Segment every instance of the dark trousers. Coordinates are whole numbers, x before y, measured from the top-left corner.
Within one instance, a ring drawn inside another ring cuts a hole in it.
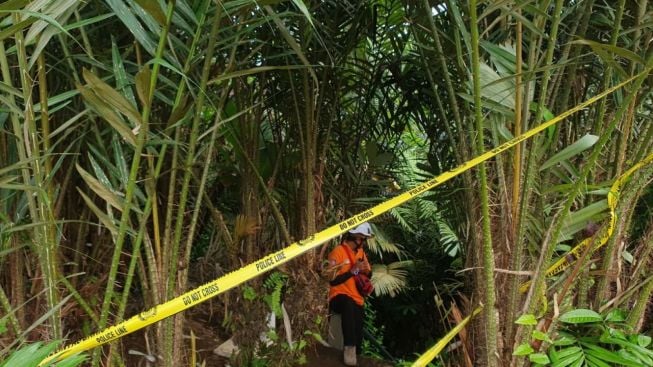
[[[341,315],[341,319],[343,336],[344,346],[356,346],[357,355],[361,353],[363,330],[364,308],[355,303],[350,297],[341,294],[332,298],[329,304],[330,310]]]

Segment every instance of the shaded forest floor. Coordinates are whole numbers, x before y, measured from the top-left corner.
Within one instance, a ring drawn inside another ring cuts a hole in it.
[[[190,345],[190,330],[194,333],[196,339],[197,363],[202,364],[207,367],[226,367],[231,365],[229,359],[215,354],[214,350],[228,339],[229,335],[222,335],[224,329],[220,326],[221,314],[213,313],[210,302],[206,302],[186,312],[187,321],[185,334],[188,338],[188,345]],[[308,363],[301,365],[307,367],[340,367],[345,366],[342,360],[342,351],[317,344],[313,347],[307,347],[305,351]],[[132,352],[134,351],[146,353],[144,334],[140,331],[123,338],[122,344],[127,367],[155,367],[155,363],[148,364],[145,356]],[[369,358],[358,357],[358,367],[392,367],[391,363]]]

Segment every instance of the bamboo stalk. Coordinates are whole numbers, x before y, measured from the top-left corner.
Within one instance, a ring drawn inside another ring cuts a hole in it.
[[[186,215],[186,206],[189,194],[189,185],[192,175],[191,171],[196,150],[199,133],[199,126],[202,115],[201,111],[204,105],[205,97],[205,93],[200,93],[195,104],[195,112],[192,124],[188,146],[188,150],[184,164],[185,172],[182,181],[182,186],[179,192],[179,205],[176,218],[171,245],[171,250],[168,265],[166,293],[167,298],[172,298],[177,290],[176,286],[178,277],[177,271],[179,263],[179,251],[182,233]],[[205,91],[207,86],[213,57],[215,50],[220,23],[222,16],[222,7],[218,6],[217,11],[214,17],[206,49],[205,61],[203,66],[199,91]],[[174,366],[175,356],[173,342],[173,320],[166,320],[164,335],[164,366]]]
[[[491,216],[489,208],[489,202],[488,183],[485,162],[479,165],[479,181],[482,218],[483,260],[483,271],[484,275],[483,284],[485,297],[484,322],[486,350],[483,352],[486,365],[490,367],[497,366],[497,322],[495,305],[496,301],[494,273],[494,253],[491,232]],[[485,152],[484,141],[484,127],[481,100],[480,61],[479,47],[480,41],[477,20],[477,0],[470,0],[470,13],[472,53],[471,57],[473,84],[473,90],[476,127],[476,141],[477,153]]]
[[[511,214],[512,224],[511,243],[512,241],[512,252],[510,268],[517,271],[521,270],[522,266],[524,247],[524,243],[518,235],[519,231],[521,218],[519,208],[523,165],[521,153],[522,153],[522,143],[514,146],[513,167],[512,198],[512,210]],[[522,132],[522,68],[523,60],[522,56],[523,30],[522,22],[517,19],[515,32],[516,36],[516,43],[515,92],[515,109],[514,136],[519,136]],[[519,281],[515,276],[509,282],[509,300],[507,305],[505,327],[505,335],[506,341],[510,341],[513,337],[514,327],[513,318],[514,320],[520,296],[518,291]],[[519,6],[516,10],[518,15],[521,15],[521,9]]]
[[[631,91],[637,91],[641,87],[647,76],[645,72],[632,83],[632,88],[628,88],[623,102],[615,114],[612,120],[604,130],[586,162],[578,179],[568,194],[567,199],[549,227],[549,232],[544,240],[537,266],[536,274],[533,279],[524,308],[525,313],[535,313],[537,306],[537,302],[533,302],[533,295],[540,295],[545,283],[545,272],[552,255],[561,233],[564,222],[567,217],[574,202],[589,175],[590,171],[594,169],[602,150],[610,138],[613,131],[625,112],[629,108],[630,99],[637,95]],[[653,56],[647,62],[647,71],[653,66]]]
[[[33,180],[37,190],[36,199],[28,199],[30,210],[30,214],[35,221],[44,224],[34,228],[33,247],[37,254],[43,275],[48,307],[53,310],[50,320],[53,337],[60,340],[63,336],[61,325],[61,316],[60,309],[55,307],[59,302],[60,298],[56,284],[58,280],[58,263],[56,249],[56,241],[55,224],[50,204],[54,201],[48,197],[46,178],[40,163],[42,158],[37,128],[35,124],[34,103],[32,96],[33,85],[28,65],[25,41],[21,29],[14,34],[16,42],[16,51],[19,67],[21,86],[23,94],[24,111],[23,116],[24,120],[23,131],[16,131],[17,126],[13,126],[17,133],[24,135],[25,152],[29,158],[34,158],[30,161],[31,177],[25,180],[25,184],[29,184]],[[20,15],[16,12],[13,17],[15,23],[21,22]],[[25,195],[29,198],[33,195]]]
[[[141,116],[142,123],[139,131],[136,137],[136,143],[127,185],[125,192],[125,198],[123,202],[123,209],[111,263],[109,274],[102,305],[100,317],[100,328],[104,328],[107,324],[111,302],[114,297],[113,291],[120,257],[130,221],[130,214],[133,203],[132,202],[137,182],[137,178],[140,167],[140,162],[141,156],[149,130],[149,120],[152,109],[152,104],[160,67],[160,63],[154,63],[150,78],[147,99],[142,107]],[[175,6],[175,0],[170,0],[167,5],[166,22],[162,28],[160,39],[155,54],[155,59],[161,59],[167,42],[167,36]],[[99,360],[99,349],[93,355],[92,363],[93,367],[97,367]],[[109,351],[109,360],[112,354]]]

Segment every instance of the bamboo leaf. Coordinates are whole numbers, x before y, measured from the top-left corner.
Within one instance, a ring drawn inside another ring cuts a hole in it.
[[[288,66],[263,66],[241,70],[237,70],[233,72],[223,74],[209,81],[209,85],[221,82],[222,81],[231,79],[243,76],[252,75],[260,73],[270,71],[281,70],[285,70],[304,69],[308,66],[300,65],[290,65]]]
[[[0,32],[0,41],[12,36],[16,33],[36,22],[38,19],[31,17],[16,23],[11,25],[11,26],[4,29]],[[4,14],[0,11],[0,17]]]
[[[120,134],[126,142],[133,146],[135,146],[136,139],[134,134],[124,122],[117,113],[96,96],[94,92],[88,88],[77,84],[77,87],[86,102]]]
[[[309,71],[317,86],[317,77],[314,72],[312,68],[310,68],[310,63],[302,51],[300,46],[290,33],[290,32],[285,25],[278,15],[278,14],[274,12],[270,6],[265,6],[266,11],[271,17],[274,22],[284,38],[301,61],[305,65],[309,67]]]
[[[124,95],[133,106],[137,106],[136,100],[133,91],[131,87],[131,83],[127,75],[122,57],[119,50],[114,38],[112,36],[112,52],[113,74],[116,80],[116,87],[118,91]]]
[[[112,218],[109,217],[106,213],[99,209],[91,199],[87,196],[84,193],[78,186],[77,189],[89,208],[98,218],[103,225],[111,232],[114,237],[118,235],[118,228],[114,222]]]
[[[165,14],[159,5],[158,2],[150,0],[135,0],[135,2],[145,10],[149,14],[161,25],[165,25],[166,21],[166,16]]]
[[[570,324],[578,324],[599,322],[604,321],[600,314],[592,310],[586,309],[574,309],[560,316],[559,321]]]
[[[131,32],[139,43],[144,47],[146,51],[152,55],[155,55],[156,44],[149,35],[143,26],[134,15],[131,8],[128,7],[123,0],[107,0],[106,2],[117,16],[123,23],[127,29]]]
[[[600,51],[606,51],[614,54],[630,61],[637,63],[641,65],[645,65],[646,61],[640,56],[630,50],[608,44],[599,43],[591,40],[582,39],[580,40],[572,41],[571,44],[577,44],[590,46],[595,52]],[[613,61],[614,61],[614,57],[608,57]],[[605,52],[600,53],[605,54]]]
[[[91,175],[77,164],[76,165],[76,169],[80,174],[82,178],[87,184],[97,195],[108,203],[115,208],[122,211],[122,206],[123,204],[121,198],[104,185],[97,179]]]
[[[304,0],[292,0],[292,1],[295,5],[305,17],[307,20],[311,25],[311,26],[315,27],[312,18],[308,9],[303,1]]]
[[[18,10],[22,8],[29,3],[29,0],[8,0],[0,4],[0,11],[11,11]]]
[[[150,93],[150,86],[151,72],[148,66],[144,66],[137,74],[135,78],[136,88],[137,94],[142,105],[148,105]]]
[[[560,242],[566,241],[572,238],[574,234],[578,233],[585,228],[590,220],[596,220],[603,217],[602,213],[605,213],[608,208],[607,200],[601,200],[591,204],[577,211],[573,212],[565,219],[562,231],[559,238]]]
[[[85,80],[98,97],[127,117],[135,126],[141,126],[141,116],[134,106],[122,95],[91,72],[85,68],[83,70],[83,76]]]
[[[76,115],[72,117],[65,122],[59,126],[55,130],[50,133],[50,138],[54,137],[62,132],[66,131],[77,121],[82,117],[86,115],[89,111],[87,108]]]
[[[77,22],[70,23],[63,26],[64,29],[68,31],[73,30],[95,24],[103,21],[107,19],[115,16],[115,13],[111,12],[110,13],[99,15],[92,17],[83,19]]]
[[[35,41],[37,41],[36,46],[32,52],[28,65],[30,70],[43,50],[50,41],[52,37],[59,33],[63,33],[72,38],[71,34],[61,25],[66,23],[69,18],[74,12],[80,2],[76,0],[59,0],[61,1],[52,2],[53,6],[50,6],[45,10],[54,21],[47,24],[41,21],[37,22],[31,27],[26,36],[26,44],[31,44],[31,32],[34,32]],[[39,27],[43,23],[43,28]],[[72,39],[77,42],[75,38]]]
[[[595,135],[587,134],[577,141],[565,148],[561,151],[557,153],[542,165],[539,170],[542,171],[550,167],[581,153],[582,152],[590,148],[597,142],[599,138]]]

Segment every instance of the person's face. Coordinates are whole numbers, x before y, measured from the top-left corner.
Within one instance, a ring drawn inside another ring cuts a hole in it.
[[[355,235],[353,240],[356,245],[356,248],[361,248],[367,241],[367,237],[366,237],[362,235]]]

